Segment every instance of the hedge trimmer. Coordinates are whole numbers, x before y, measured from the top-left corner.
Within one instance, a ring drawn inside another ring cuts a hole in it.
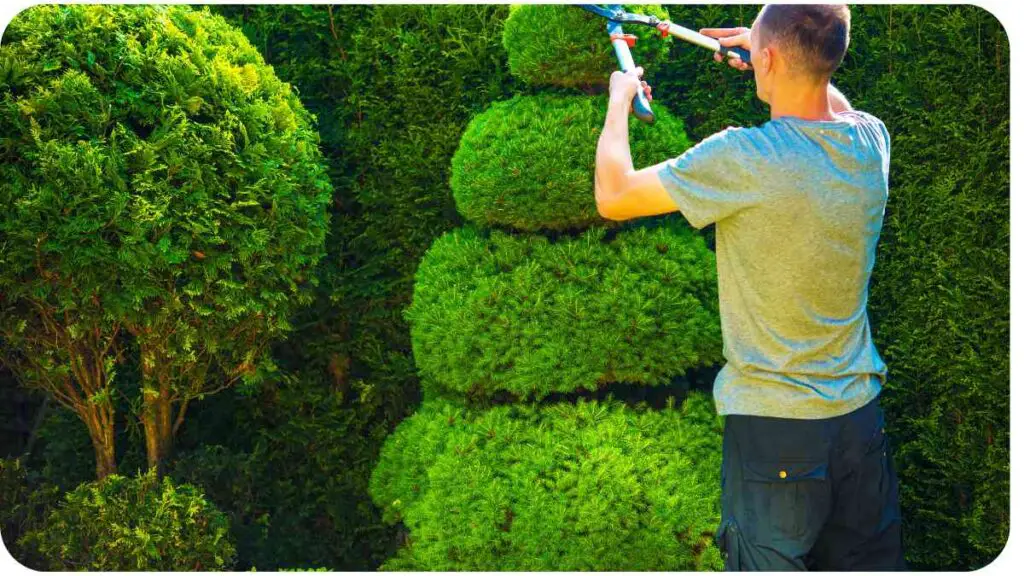
[[[661,33],[662,38],[666,38],[670,35],[722,54],[723,58],[738,58],[746,63],[750,63],[750,52],[740,47],[724,47],[715,39],[666,20],[661,20],[657,17],[625,12],[620,5],[608,5],[584,4],[578,6],[608,20],[607,28],[621,71],[626,72],[635,68],[629,48],[635,46],[636,36],[623,33],[622,24],[639,24],[654,27]],[[633,115],[646,122],[653,122],[654,116],[649,103],[650,95],[649,87],[647,92],[641,91],[635,95],[632,105]]]

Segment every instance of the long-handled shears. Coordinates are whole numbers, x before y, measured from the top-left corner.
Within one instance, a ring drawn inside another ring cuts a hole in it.
[[[607,27],[620,68],[624,72],[631,70],[635,67],[629,48],[635,45],[636,37],[622,33],[622,24],[640,24],[656,28],[664,38],[670,35],[691,43],[720,53],[725,58],[738,58],[746,63],[750,63],[750,52],[740,47],[724,47],[715,39],[666,20],[662,20],[657,17],[625,12],[620,5],[612,5],[604,6],[592,4],[583,4],[578,6],[607,19]],[[647,95],[639,91],[633,100],[633,114],[645,122],[653,122],[654,118]]]

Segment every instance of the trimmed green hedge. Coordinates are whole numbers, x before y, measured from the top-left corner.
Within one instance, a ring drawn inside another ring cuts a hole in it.
[[[889,379],[882,393],[899,472],[908,561],[918,570],[963,570],[980,568],[995,559],[1007,541],[1009,526],[1009,52],[1007,34],[995,17],[976,6],[853,6],[851,48],[834,81],[855,106],[884,120],[892,137],[890,194],[868,301],[876,345],[889,367]],[[651,83],[664,104],[685,118],[690,134],[700,139],[729,125],[754,125],[768,120],[768,108],[756,100],[753,77],[713,63],[709,52],[680,43],[672,46],[671,63]],[[750,25],[758,6],[671,6],[672,19],[688,27]]]
[[[530,84],[570,87],[594,85],[606,85],[611,74],[618,66],[606,28],[606,20],[594,14],[575,7],[563,5],[528,4],[512,6],[504,28],[503,44],[508,54],[509,69],[514,76]],[[634,26],[623,31],[638,36],[636,47],[631,49],[634,61],[648,73],[655,70],[668,52],[668,43],[654,28]],[[625,5],[626,10],[667,18],[668,12],[659,5]]]
[[[594,157],[607,106],[607,98],[586,96],[563,96],[543,94],[517,97],[494,105],[471,121],[452,160],[451,185],[456,205],[463,216],[481,225],[503,225],[527,231],[576,229],[608,223],[597,212],[594,197]],[[632,117],[630,124],[630,143],[634,164],[639,169],[682,154],[689,146],[683,124],[660,105],[653,104],[658,121],[650,126]]]
[[[392,522],[401,521],[410,533],[399,553],[381,568],[387,570],[514,571],[666,571],[721,570],[722,564],[713,537],[718,521],[721,428],[710,395],[694,393],[680,405],[661,410],[631,407],[617,401],[585,401],[539,406],[509,405],[474,412],[445,402],[426,403],[415,415],[404,421],[386,443],[371,482],[371,494]]]
[[[427,388],[451,390],[481,398],[503,390],[523,399],[579,389],[594,390],[611,381],[661,386],[688,369],[718,362],[721,352],[715,260],[703,241],[679,217],[653,228],[636,227],[614,234],[603,228],[586,229],[579,237],[566,237],[553,241],[538,235],[518,235],[467,227],[450,232],[437,240],[420,264],[413,302],[406,314],[412,326],[413,352]]]

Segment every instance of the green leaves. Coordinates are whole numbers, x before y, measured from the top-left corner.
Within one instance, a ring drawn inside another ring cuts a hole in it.
[[[198,570],[230,569],[233,565],[235,550],[228,536],[228,519],[206,501],[201,491],[190,485],[175,486],[169,478],[157,479],[154,472],[133,478],[114,475],[101,482],[85,483],[65,495],[63,503],[51,511],[46,519],[24,536],[20,544],[33,548],[49,560],[49,570],[129,571],[138,570],[172,571],[185,569]]]
[[[386,442],[370,485],[371,494],[390,522],[401,521],[413,537],[383,568],[387,570],[515,571],[721,570],[721,561],[711,539],[718,521],[718,479],[720,434],[711,397],[695,392],[679,408],[662,410],[629,407],[616,401],[530,406],[512,405],[471,412],[442,401],[426,402],[416,414],[403,422]]]
[[[267,345],[288,330],[287,317],[311,299],[311,283],[296,283],[294,278],[306,276],[323,256],[331,191],[310,116],[288,85],[280,81],[245,37],[217,16],[183,6],[40,6],[21,13],[10,25],[11,40],[0,49],[6,81],[0,95],[0,126],[5,138],[0,150],[0,199],[8,208],[0,218],[1,285],[10,306],[0,318],[0,332],[44,308],[59,317],[69,338],[95,347],[95,331],[108,335],[121,325],[165,363],[181,363],[179,374],[187,374],[198,359],[215,357],[215,365],[235,366],[242,358],[265,353]],[[185,397],[205,382],[174,381]],[[209,374],[217,388],[227,374]]]
[[[594,96],[560,96],[543,94],[517,97],[493,105],[471,121],[452,160],[451,188],[459,213],[481,225],[510,226],[524,231],[578,229],[605,223],[596,210],[593,182],[596,147],[606,110],[606,99]],[[635,167],[642,168],[678,156],[690,146],[683,124],[658,104],[654,104],[658,121],[651,127],[633,119],[630,126],[630,144]]]
[[[618,66],[606,28],[607,21],[599,16],[572,6],[560,5],[525,4],[512,7],[503,31],[503,44],[508,54],[508,64],[512,74],[521,80],[533,85],[573,86],[606,85],[611,74]],[[636,47],[631,50],[635,62],[649,72],[655,70],[668,52],[669,41],[663,40],[654,28],[634,26],[625,31],[638,37]],[[624,5],[627,11],[667,18],[667,10],[658,5]]]
[[[638,227],[622,230],[611,240],[606,229],[596,228],[551,242],[543,236],[517,235],[465,226],[438,238],[419,266],[413,302],[405,314],[412,327],[413,351],[426,388],[479,396],[506,391],[523,398],[581,389],[594,390],[612,381],[660,385],[691,368],[710,365],[720,359],[720,342],[714,255],[679,216],[652,228]]]

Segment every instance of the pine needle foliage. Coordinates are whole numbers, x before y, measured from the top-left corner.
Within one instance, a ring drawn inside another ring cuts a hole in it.
[[[680,404],[661,410],[631,407],[614,400],[542,405],[508,405],[475,412],[446,402],[429,402],[402,424],[385,444],[371,483],[371,492],[390,522],[400,521],[412,532],[412,542],[382,567],[387,570],[520,571],[721,570],[721,559],[711,540],[718,521],[718,494],[707,486],[716,484],[720,465],[721,428],[710,396],[695,392]]]
[[[511,227],[525,231],[578,229],[608,223],[597,212],[594,200],[593,165],[597,143],[604,120],[607,103],[605,99],[591,96],[564,96],[540,94],[516,97],[495,104],[471,121],[452,160],[451,186],[458,211],[469,220],[482,225]],[[632,117],[630,123],[630,144],[634,165],[640,169],[679,155],[690,145],[682,122],[676,119],[662,106],[653,104],[658,122],[649,126]]]
[[[37,549],[50,563],[49,569],[57,571],[172,571],[185,570],[198,571],[229,570],[233,564],[235,551],[229,535],[229,522],[223,514],[206,501],[201,491],[190,485],[174,485],[169,478],[159,479],[153,470],[137,477],[109,476],[103,481],[85,483],[68,493],[42,524],[25,535],[23,544]]]
[[[512,5],[503,33],[503,44],[508,54],[508,64],[512,75],[529,84],[538,86],[581,87],[593,85],[607,85],[611,73],[618,66],[606,28],[606,20],[594,14],[572,6],[549,4]],[[638,37],[636,45],[631,51],[635,62],[649,71],[656,70],[668,53],[669,42],[663,40],[655,29],[648,27],[634,27],[625,31]],[[625,10],[667,18],[667,11],[659,5],[625,5]]]
[[[636,227],[613,236],[606,228],[590,228],[578,236],[552,240],[540,235],[511,234],[497,229],[483,230],[469,225],[438,238],[419,266],[413,302],[407,313],[412,329],[414,355],[426,388],[436,387],[480,398],[502,390],[521,398],[542,397],[550,393],[594,390],[611,381],[660,386],[690,368],[709,365],[719,359],[721,348],[714,255],[680,217],[654,228]]]

